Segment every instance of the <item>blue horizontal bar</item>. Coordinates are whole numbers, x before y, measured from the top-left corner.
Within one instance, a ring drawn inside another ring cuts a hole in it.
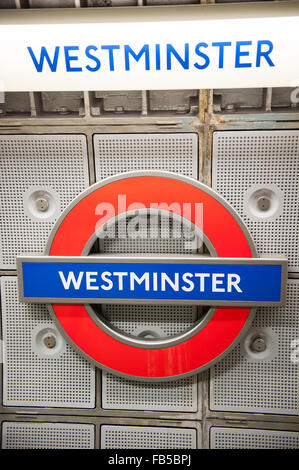
[[[229,264],[223,263],[212,264],[168,263],[98,262],[75,262],[42,262],[22,261],[23,285],[23,294],[24,300],[38,298],[48,302],[52,299],[69,299],[75,302],[78,299],[88,299],[92,301],[108,299],[132,299],[159,300],[163,301],[168,300],[178,301],[183,300],[212,302],[219,301],[236,303],[241,302],[280,302],[281,293],[282,271],[282,264]]]

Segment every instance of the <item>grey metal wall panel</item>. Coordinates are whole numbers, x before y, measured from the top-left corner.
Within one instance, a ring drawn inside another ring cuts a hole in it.
[[[299,271],[299,187],[298,183],[299,171],[299,131],[285,130],[283,131],[227,131],[214,133],[213,146],[212,186],[234,207],[243,219],[255,241],[259,254],[285,254],[288,258],[289,271]],[[258,201],[260,197],[270,200],[269,207],[258,208]]]
[[[0,268],[15,268],[15,259],[17,254],[26,253],[42,253],[53,225],[64,208],[82,191],[89,185],[86,137],[82,135],[59,135],[0,135],[0,171],[2,176],[0,188]],[[36,206],[36,200],[40,197],[46,198],[48,203],[48,209],[44,211],[39,211]]]
[[[3,276],[1,280],[1,298],[4,353],[3,374],[3,404],[9,406],[84,408],[95,408],[95,369],[63,340],[53,323],[45,306],[41,304],[19,303],[17,289],[17,278],[13,276]],[[43,342],[43,336],[49,331],[55,335],[57,345],[52,349],[47,349]]]
[[[181,412],[197,412],[197,376],[189,377],[185,379],[174,381],[167,383],[146,383],[123,379],[104,372],[102,373],[102,405],[103,409],[144,410],[158,411]]]
[[[50,423],[18,422],[2,422],[2,437],[1,448],[4,449],[93,449],[95,442],[95,429],[94,425],[69,423]]]
[[[287,303],[285,307],[264,307],[259,309],[251,329],[239,345],[228,355],[211,369],[211,375],[210,406],[211,410],[240,412],[263,413],[272,413],[290,415],[299,415],[299,374],[298,363],[292,359],[292,342],[299,337],[299,280],[289,278],[287,288]],[[260,353],[251,352],[246,343],[252,334],[261,334],[265,336],[267,347],[265,351]]]
[[[103,425],[101,428],[101,448],[104,449],[193,449],[197,448],[197,442],[196,429],[178,428],[165,428],[161,427],[133,426]]]
[[[160,134],[149,133],[145,134],[98,134],[94,135],[94,148],[95,154],[96,176],[97,180],[119,173],[136,170],[160,170],[169,171],[182,174],[190,177],[197,178],[198,166],[198,138],[196,134],[192,133],[166,133]]]
[[[295,432],[258,429],[242,429],[226,427],[212,427],[210,430],[210,448],[213,449],[295,449],[299,449],[299,432]]]

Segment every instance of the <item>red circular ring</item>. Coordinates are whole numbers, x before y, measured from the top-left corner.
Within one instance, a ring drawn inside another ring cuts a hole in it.
[[[238,338],[251,316],[251,308],[223,307],[217,308],[211,319],[197,334],[183,342],[172,346],[154,349],[140,348],[120,342],[102,330],[90,317],[84,305],[53,304],[54,319],[62,328],[68,339],[82,351],[88,358],[98,366],[118,374],[146,380],[168,379],[193,374],[209,366],[227,351]],[[117,217],[117,199],[119,194],[126,194],[127,204],[142,202],[147,209],[153,201],[162,201],[168,204],[175,202],[203,203],[204,232],[215,248],[219,257],[239,257],[250,258],[256,256],[253,246],[244,232],[239,218],[232,208],[221,202],[221,198],[209,188],[190,179],[174,175],[168,176],[155,175],[152,173],[148,175],[122,175],[117,179],[94,185],[94,189],[90,188],[87,195],[83,194],[75,206],[62,215],[63,220],[53,228],[54,237],[50,245],[49,256],[72,256],[81,255],[85,245],[99,225],[96,207],[100,202],[108,202],[114,206]],[[190,219],[195,224],[193,213]]]

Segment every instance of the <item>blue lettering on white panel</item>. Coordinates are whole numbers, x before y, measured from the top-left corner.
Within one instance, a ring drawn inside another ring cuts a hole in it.
[[[207,48],[208,46],[208,44],[204,42],[200,43],[198,43],[195,48],[195,53],[200,57],[204,59],[204,63],[199,64],[197,63],[198,62],[194,63],[194,67],[198,69],[204,69],[208,67],[210,63],[210,60],[208,56],[200,50],[202,47]]]
[[[45,45],[39,48],[27,46],[27,51],[37,72],[49,71],[54,73],[62,70],[69,73],[86,71],[91,72],[97,72],[105,69],[111,72],[118,71],[134,71],[138,64],[138,71],[166,71],[177,70],[178,66],[185,70],[204,70],[211,66],[220,70],[228,67],[236,69],[274,67],[275,65],[271,56],[274,46],[272,41],[265,39],[254,41],[249,40],[227,41],[220,41],[209,43],[203,41],[196,43],[190,43],[186,42],[183,46],[171,43],[163,44],[144,44],[138,47],[127,44],[123,45],[115,44],[91,44],[80,47],[79,45],[57,46],[48,50]],[[108,65],[103,66],[103,62]]]
[[[249,56],[250,52],[249,54],[248,47],[247,50],[244,50],[243,47],[250,46],[252,45],[252,41],[237,41],[236,46],[235,64],[235,68],[251,68],[252,64],[249,62],[243,62],[241,58],[245,56]]]
[[[101,48],[103,50],[108,50],[109,57],[109,61],[110,71],[114,71],[115,70],[114,65],[114,50],[116,50],[120,49],[120,46],[118,45],[102,45]]]
[[[172,44],[168,44],[166,45],[167,55],[167,70],[171,70],[172,68],[172,55],[184,69],[187,70],[189,69],[189,44],[186,43],[184,47],[184,57],[181,57],[179,53],[177,51]]]
[[[269,56],[270,54],[273,50],[273,44],[271,41],[267,40],[259,40],[257,44],[256,66],[256,67],[260,67],[261,65],[261,58],[263,57],[266,61],[271,68],[275,65]],[[268,46],[267,47],[266,50],[262,50],[264,45]]]
[[[133,49],[128,45],[124,45],[125,61],[125,70],[128,71],[130,70],[130,56],[135,59],[136,62],[138,62],[144,54],[145,56],[145,70],[150,70],[150,64],[149,49],[149,45],[145,44],[140,50],[138,53],[135,53]]]
[[[58,60],[60,47],[58,46],[55,47],[53,58],[51,59],[50,55],[47,50],[45,46],[42,46],[40,50],[40,54],[39,61],[37,58],[31,47],[27,47],[28,50],[33,62],[37,72],[43,72],[44,62],[46,60],[51,71],[52,72],[56,72],[57,68],[57,64]]]
[[[95,55],[90,52],[93,51],[97,51],[98,49],[96,46],[92,45],[91,45],[87,47],[85,51],[86,56],[96,63],[94,64],[96,65],[86,65],[86,68],[88,71],[95,72],[99,70],[101,66],[101,62],[100,61]]]
[[[219,69],[222,69],[224,66],[224,48],[228,46],[230,46],[233,44],[230,42],[213,42],[212,45],[214,47],[218,47],[219,49],[219,61],[218,65]]]
[[[72,56],[71,51],[79,51],[79,46],[64,46],[65,59],[66,69],[67,72],[80,72],[82,71],[82,67],[76,67],[70,63],[73,61],[78,61],[78,57],[77,55],[73,55]]]

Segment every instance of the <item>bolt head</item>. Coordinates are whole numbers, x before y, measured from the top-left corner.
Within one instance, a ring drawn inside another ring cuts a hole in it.
[[[36,200],[36,209],[37,207],[38,211],[43,212],[47,211],[49,207],[49,203],[47,199],[41,197]]]
[[[228,104],[225,106],[225,110],[229,111],[233,111],[235,108],[234,104]]]
[[[58,113],[64,115],[69,114],[69,111],[67,107],[65,106],[61,106],[58,111]]]
[[[186,106],[182,105],[179,105],[176,110],[176,113],[179,114],[184,114],[188,112],[188,108],[187,110]]]
[[[265,339],[261,337],[254,337],[250,345],[250,349],[254,352],[262,352],[266,350],[267,345]]]
[[[47,334],[43,339],[44,345],[49,349],[53,349],[56,345],[56,340],[55,336],[51,334]]]
[[[257,203],[258,208],[262,211],[266,211],[270,209],[271,203],[270,199],[268,197],[262,196],[258,198]]]
[[[125,112],[124,107],[122,106],[116,106],[114,110],[115,113],[117,113],[121,114]]]

